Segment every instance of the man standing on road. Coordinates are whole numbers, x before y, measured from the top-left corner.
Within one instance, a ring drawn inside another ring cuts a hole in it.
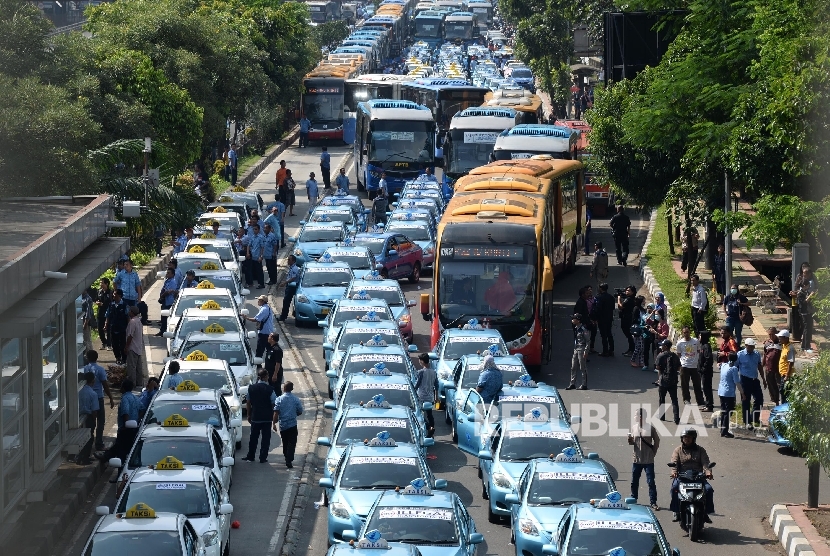
[[[320,158],[320,162],[321,174],[324,184],[325,189],[331,189],[330,176],[330,155],[327,151],[327,147],[323,145],[322,152]]]
[[[96,381],[96,376],[94,372],[90,371],[85,371],[82,375],[85,382],[84,386],[78,391],[79,411],[79,418],[84,428],[90,429],[90,439],[84,445],[79,454],[75,457],[75,462],[80,465],[86,465],[91,463],[89,456],[95,435],[96,421],[96,415],[99,413],[103,399],[98,399],[96,394],[93,389],[93,385]]]
[[[582,372],[583,380],[582,384],[577,389],[583,390],[587,390],[587,354],[589,338],[588,330],[584,327],[581,321],[582,317],[579,313],[572,316],[572,322],[574,338],[574,349],[572,357],[570,383],[566,390],[571,390],[576,388],[576,378],[578,369]]]
[[[115,287],[121,289],[123,293],[123,300],[126,305],[130,306],[134,306],[141,300],[143,293],[140,279],[137,273],[133,268],[132,260],[128,259],[124,263],[124,269],[116,273],[114,281]]]
[[[795,353],[795,349],[790,340],[790,332],[785,329],[778,332],[777,337],[781,346],[781,356],[779,360],[779,375],[780,385],[779,389],[781,398],[781,403],[787,403],[787,383],[791,378],[794,372]]]
[[[286,205],[284,182],[287,174],[286,162],[285,160],[280,160],[278,169],[275,177],[278,199]]]
[[[348,194],[349,192],[349,186],[350,184],[349,179],[345,172],[345,168],[340,168],[339,174],[337,176],[335,180],[336,190],[340,191],[341,190]]]
[[[655,367],[659,373],[659,377],[656,383],[658,385],[660,421],[665,421],[665,402],[666,394],[669,395],[672,405],[674,420],[674,424],[679,424],[679,405],[677,397],[677,388],[678,372],[680,368],[680,361],[677,355],[671,351],[672,342],[668,340],[663,340],[660,345],[661,351],[655,359]]]
[[[421,353],[418,358],[421,367],[417,372],[417,377],[415,387],[419,403],[430,403],[434,405],[439,387],[438,378],[435,370],[431,368],[428,353]],[[435,430],[435,423],[432,410],[424,410],[424,412],[427,428],[427,438],[433,438]]]
[[[267,285],[275,285],[277,276],[277,254],[279,249],[280,241],[279,237],[274,231],[270,224],[264,224],[263,251],[263,256],[268,275],[268,280]]]
[[[97,327],[100,339],[102,343],[102,350],[111,349],[111,341],[109,331],[106,325],[106,316],[112,301],[112,291],[110,287],[110,280],[106,277],[102,277],[100,281],[100,287],[98,291],[98,297],[95,304],[98,308],[97,315]]]
[[[141,364],[141,358],[144,352],[144,348],[143,325],[140,318],[138,307],[133,306],[129,309],[131,317],[126,330],[126,342],[125,346],[126,358],[126,376],[137,386],[141,386],[144,380]]]
[[[113,354],[118,365],[122,364],[126,358],[125,348],[126,340],[126,332],[130,319],[129,312],[129,308],[123,300],[123,293],[121,289],[116,289],[113,293],[113,300],[109,308],[106,320],[106,326],[110,331]]]
[[[265,369],[268,373],[268,381],[274,391],[275,394],[280,394],[283,381],[283,370],[282,366],[284,353],[279,343],[280,335],[274,332],[268,336],[268,344],[265,349]]]
[[[312,172],[309,174],[309,178],[306,183],[307,196],[310,210],[314,208],[318,201],[319,195],[319,189],[318,184],[315,178],[315,174],[316,173]]]
[[[588,285],[579,290],[579,297],[574,306],[573,313],[581,315],[581,321],[583,325],[590,333],[590,343],[589,345],[590,353],[596,353],[594,349],[597,332],[597,325],[592,321],[590,316],[592,307],[595,302],[593,296],[593,292],[592,287]]]
[[[298,428],[297,417],[303,414],[303,406],[301,400],[293,394],[294,384],[288,380],[283,387],[283,394],[275,400],[272,424],[272,428],[276,433],[277,429],[277,424],[279,421],[279,433],[281,437],[286,465],[289,469],[293,467],[293,463],[298,435]]]
[[[615,215],[610,220],[609,225],[611,228],[615,244],[616,255],[618,263],[627,267],[627,259],[629,251],[629,242],[631,221],[628,216],[624,213],[625,207],[620,205]]]
[[[253,282],[257,280],[258,284],[257,289],[263,289],[265,285],[263,269],[265,242],[265,237],[260,230],[259,224],[253,224],[251,227],[253,231],[251,237],[247,253],[247,259],[250,265],[248,268],[249,272],[246,278],[248,288],[252,287]]]
[[[482,370],[477,381],[476,390],[481,396],[482,400],[485,405],[489,404],[496,398],[498,394],[503,388],[503,373],[497,366],[492,355],[488,354],[483,358]]]
[[[628,342],[628,350],[622,354],[624,357],[631,356],[635,348],[635,344],[633,336],[631,332],[631,327],[633,323],[633,315],[636,305],[636,289],[632,284],[625,289],[624,296],[618,296],[617,301],[617,305],[619,312],[621,323],[621,329]]]
[[[124,460],[128,454],[134,442],[138,432],[138,424],[140,408],[140,403],[132,391],[135,386],[130,378],[124,378],[121,387],[121,399],[117,414],[117,434],[115,442],[107,451],[95,453],[96,459],[103,461],[116,457]]]
[[[256,454],[257,443],[261,433],[262,439],[260,447],[259,463],[266,463],[270,445],[273,408],[277,398],[275,393],[268,381],[268,372],[261,368],[258,372],[258,379],[256,383],[249,387],[246,404],[248,421],[251,426],[248,451],[243,461],[253,462]]]
[[[300,270],[296,263],[296,257],[292,254],[287,257],[288,270],[286,276],[279,286],[285,286],[285,292],[280,316],[278,320],[283,321],[287,319],[291,303],[297,290],[297,281],[299,280]]]
[[[228,173],[230,182],[232,187],[236,185],[237,179],[238,169],[238,165],[237,144],[233,143],[230,150],[228,152]]]
[[[179,287],[174,268],[168,267],[160,296],[159,298],[161,311],[169,310],[175,302]],[[167,329],[168,317],[162,315],[160,319],[160,329],[154,336],[161,337]]]
[[[103,434],[105,423],[105,417],[106,413],[104,403],[104,393],[109,398],[111,410],[115,405],[108,381],[108,376],[105,369],[98,364],[98,353],[94,350],[89,350],[86,355],[89,362],[83,369],[85,373],[92,373],[94,378],[91,387],[97,397],[98,404],[98,409],[91,415],[95,422],[95,429],[94,433],[96,450],[104,450]]]
[[[693,274],[691,278],[691,304],[693,321],[696,335],[699,335],[700,331],[706,330],[705,319],[709,309],[709,302],[707,292],[700,283],[698,274]]]
[[[273,316],[273,312],[268,304],[268,297],[264,295],[257,296],[257,301],[259,308],[258,313],[253,317],[244,317],[246,320],[257,323],[257,343],[255,353],[255,357],[262,357],[268,343],[268,336],[274,332]]]
[[[693,386],[695,398],[696,402],[700,408],[705,408],[706,406],[701,388],[701,378],[698,370],[700,350],[700,344],[697,338],[691,337],[689,326],[683,326],[681,334],[682,336],[678,342],[676,347],[677,353],[680,359],[681,367],[680,377],[683,400],[685,404],[691,404],[691,394],[689,388],[689,380],[691,379]]]
[[[628,436],[628,443],[633,446],[633,458],[631,488],[631,497],[638,498],[639,482],[642,472],[645,471],[649,494],[649,501],[652,509],[659,510],[657,503],[657,493],[654,469],[655,456],[660,444],[660,438],[655,428],[649,424],[644,423],[645,409],[639,408],[635,415],[635,421]]]
[[[608,284],[603,282],[599,286],[599,294],[595,301],[594,312],[602,344],[602,351],[599,356],[606,357],[614,355],[614,341],[612,329],[613,321],[613,314],[615,303],[613,296],[608,293]]]
[[[285,205],[278,201],[270,208],[270,214],[264,219],[263,223],[271,226],[272,231],[274,232],[278,239],[277,245],[280,247],[285,247],[284,221]],[[269,274],[269,279],[271,278]]]
[[[722,437],[733,438],[734,434],[729,431],[730,417],[736,406],[736,388],[744,398],[740,376],[737,366],[737,354],[733,352],[728,354],[728,361],[720,365],[720,378],[718,392],[721,409],[719,420],[720,433]]]
[[[767,332],[769,336],[763,345],[763,366],[768,390],[772,401],[777,406],[780,400],[779,389],[780,374],[779,373],[780,360],[782,353],[782,349],[777,337],[778,331],[775,327],[770,327]]]
[[[304,148],[308,146],[308,137],[311,123],[304,113],[299,122],[300,131],[299,134],[299,147]]]
[[[595,279],[599,285],[607,281],[608,274],[608,256],[606,251],[604,250],[601,242],[596,242],[594,246],[595,249],[591,266],[590,277]]]
[[[755,338],[748,338],[745,342],[745,348],[737,353],[737,362],[743,391],[742,404],[744,421],[749,431],[760,425],[760,411],[763,404],[763,394],[761,384],[766,388],[766,381],[761,362],[761,354],[755,350],[756,342]],[[755,404],[750,412],[750,397]]]

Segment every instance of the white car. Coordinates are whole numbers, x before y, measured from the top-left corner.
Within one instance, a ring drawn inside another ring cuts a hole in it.
[[[181,514],[186,516],[203,542],[207,556],[221,556],[229,542],[230,525],[233,507],[229,502],[227,491],[211,470],[201,466],[186,466],[179,460],[172,456],[165,456],[154,467],[138,469],[131,475],[115,505],[114,514],[124,514],[139,503],[153,508],[157,512]],[[95,509],[98,514],[110,514],[108,506],[100,506]]]
[[[232,471],[234,463],[233,451],[224,444],[218,431],[208,424],[191,424],[180,421],[144,426],[125,461],[114,457],[108,461],[109,468],[122,469],[127,473],[133,470],[154,465],[161,459],[170,454],[187,465],[198,465],[210,469],[220,480],[225,489],[229,490],[232,483]]]
[[[218,255],[222,262],[225,269],[234,271],[237,275],[241,277],[241,267],[240,263],[245,260],[245,256],[239,256],[233,247],[229,239],[211,239],[193,238],[186,244],[185,251],[190,254],[199,253],[201,249],[203,253],[214,253]],[[183,254],[181,253],[176,256],[177,259]]]
[[[240,308],[244,307],[245,301],[245,297],[250,294],[250,290],[243,287],[240,277],[237,273],[229,270],[222,270],[210,271],[201,269],[195,271],[196,280],[200,282],[207,281],[212,284],[216,288],[225,288],[231,291],[237,304]]]
[[[221,270],[226,268],[222,259],[218,253],[207,252],[197,250],[193,252],[184,251],[175,255],[178,264],[177,269],[184,275],[188,270],[192,270],[196,271],[201,270]]]
[[[208,288],[199,287],[182,289],[172,307],[161,311],[161,316],[168,316],[168,322],[167,331],[174,332],[180,319],[186,309],[197,308],[204,310],[212,310],[231,309],[244,316],[248,314],[248,310],[241,307],[237,302],[232,292],[225,288]],[[206,283],[202,281],[200,285]]]
[[[232,420],[239,420],[240,426],[235,431],[235,449],[241,448],[242,430],[241,423],[243,398],[235,376],[227,361],[219,359],[209,359],[205,361],[179,361],[180,369],[178,374],[182,379],[191,381],[203,388],[216,390],[220,392],[229,406]],[[159,390],[169,390],[169,374],[168,370],[170,362],[166,362],[160,377],[161,385]]]
[[[259,357],[254,357],[250,345],[245,337],[238,333],[211,333],[193,332],[186,337],[178,354],[178,359],[194,361],[205,361],[211,358],[220,359],[227,361],[240,387],[240,395],[243,402],[247,399],[248,386],[255,381],[257,365],[262,365],[264,361]]]
[[[205,232],[211,230],[213,221],[220,223],[220,230],[235,230],[243,227],[239,215],[235,212],[218,213],[212,212],[206,212],[199,216],[196,226],[205,228]]]
[[[135,505],[122,514],[104,515],[95,526],[82,552],[83,556],[130,556],[149,555],[160,556],[170,554],[193,556],[206,556],[207,553],[201,538],[193,524],[183,515],[176,513],[155,512],[152,507],[142,503]]]
[[[256,331],[245,332],[244,325],[241,321],[239,313],[233,309],[205,310],[198,308],[191,308],[185,310],[178,322],[174,331],[170,332],[164,332],[163,336],[167,339],[167,351],[169,356],[175,357],[186,336],[192,332],[203,332],[207,329],[214,329],[218,326],[227,332],[244,333],[248,339],[256,339],[257,335]]]

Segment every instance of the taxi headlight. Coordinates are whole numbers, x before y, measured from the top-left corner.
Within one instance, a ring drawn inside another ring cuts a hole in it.
[[[350,518],[350,513],[349,509],[345,504],[338,502],[332,502],[329,507],[331,514],[335,517],[343,519],[347,519]]]
[[[443,380],[447,380],[450,378],[451,374],[451,370],[444,368],[445,369],[441,369],[438,373],[439,378]]]
[[[492,479],[494,484],[498,487],[507,489],[508,488],[512,488],[512,484],[510,480],[509,476],[503,473],[497,472],[492,475]]]
[[[218,531],[214,530],[209,530],[202,535],[202,539],[205,546],[212,546],[216,544],[219,539],[219,535]]]
[[[539,532],[534,522],[530,519],[521,519],[519,523],[520,529],[523,534],[534,536],[539,536]]]
[[[298,248],[294,250],[294,255],[297,257],[302,257],[303,255],[303,251],[300,249]]]
[[[326,461],[326,466],[330,473],[334,473],[338,463],[338,459],[334,458],[328,458]]]
[[[309,299],[306,295],[302,294],[296,296],[296,300],[297,302],[306,304],[309,303]]]
[[[335,370],[335,371],[339,369],[339,366],[341,362],[341,358],[339,357],[337,358],[333,358],[330,364],[331,369]]]
[[[433,255],[434,251],[434,247],[432,245],[425,247],[424,253],[427,255]]]
[[[411,321],[411,314],[406,314],[401,315],[398,321],[399,326],[407,326]]]

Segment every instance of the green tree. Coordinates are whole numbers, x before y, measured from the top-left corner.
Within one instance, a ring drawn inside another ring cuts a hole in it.
[[[350,33],[348,25],[343,21],[327,21],[312,28],[312,36],[315,43],[322,49],[333,50],[337,45],[348,37]]]
[[[51,22],[42,16],[35,5],[24,0],[0,0],[0,73],[18,77],[24,76],[35,70],[48,59],[47,34],[52,28]]]

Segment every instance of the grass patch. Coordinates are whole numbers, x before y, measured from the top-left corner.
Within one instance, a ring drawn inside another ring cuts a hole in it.
[[[686,282],[677,275],[672,264],[673,257],[670,253],[667,232],[667,222],[665,205],[658,208],[655,227],[646,254],[648,261],[648,265],[651,269],[660,287],[670,304],[676,305],[682,301],[687,300],[686,293]]]

